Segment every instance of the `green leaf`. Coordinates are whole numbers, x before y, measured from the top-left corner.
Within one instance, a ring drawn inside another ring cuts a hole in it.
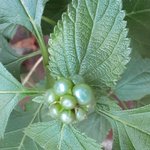
[[[102,115],[107,118],[110,122],[113,128],[114,141],[113,148],[115,150],[148,150],[150,146],[150,129],[149,125],[150,115],[150,105],[147,105],[147,106],[136,109],[124,111],[107,111],[103,109],[100,107],[98,107],[98,110],[97,110],[100,115]]]
[[[91,138],[95,139],[98,143],[102,143],[106,137],[108,133],[111,128],[110,123],[106,120],[107,119],[103,117],[105,116],[100,115],[95,112],[94,112],[90,114],[89,114],[86,120],[84,120],[81,122],[80,122],[76,125],[75,125],[80,131],[84,133]],[[107,97],[103,96],[104,97],[100,97],[98,102],[96,103],[100,104],[100,105],[103,109],[110,110],[121,110],[121,109],[116,102],[112,100]]]
[[[19,82],[7,71],[1,63],[0,64],[0,138],[3,137],[3,136],[8,119],[10,115],[10,114],[19,101],[26,95],[24,94],[22,94],[25,90]]]
[[[5,67],[18,79],[20,78],[20,68],[21,62],[17,60],[21,57],[20,56],[16,54],[16,53],[8,44],[8,43],[4,37],[0,35],[0,62],[2,62]]]
[[[115,94],[117,95],[120,100],[128,101],[131,100],[138,100],[147,95],[150,94],[150,59],[144,59],[139,56],[139,55],[135,55],[130,62],[127,67],[127,69],[123,75],[121,79],[118,83],[114,89]]]
[[[4,139],[1,139],[0,142],[0,150],[35,150],[43,150],[42,148],[38,146],[35,142],[26,136],[23,131],[24,131],[24,127],[25,128],[29,125],[34,122],[38,122],[40,121],[38,116],[39,114],[39,108],[42,106],[35,104],[37,105],[31,105],[33,104],[29,103],[30,107],[32,106],[32,110],[30,110],[30,111],[26,109],[26,112],[21,112],[13,111],[8,122],[8,123],[4,137]]]
[[[0,6],[0,33],[2,33],[7,36],[8,35],[10,35],[16,27],[16,25],[21,25],[25,27],[33,33],[35,33],[35,26],[40,27],[42,14],[43,12],[44,7],[47,1],[48,0],[27,0],[29,1],[23,0],[0,0],[1,5]]]
[[[20,56],[17,54],[16,54],[15,50],[10,47],[9,44],[5,38],[1,35],[0,36],[0,62],[4,63],[3,64],[12,75],[16,78],[20,80],[20,67],[23,61],[25,61],[25,60],[37,55],[41,53],[39,51],[31,53],[32,54],[28,54],[24,56]]]
[[[116,101],[117,100],[115,100],[111,98],[105,97],[107,96],[104,96],[100,97],[97,103],[99,106],[100,107],[103,109],[108,110],[115,111],[113,110],[117,111],[121,110],[121,108]]]
[[[68,77],[77,74],[79,74],[84,77],[87,82],[91,85],[99,86],[102,84],[113,87],[120,75],[124,71],[125,67],[129,60],[130,49],[129,46],[129,40],[130,39],[126,38],[128,32],[126,28],[126,23],[127,22],[123,21],[125,14],[122,10],[121,1],[111,0],[90,0],[92,1],[84,0],[73,0],[71,5],[69,5],[67,13],[64,13],[62,17],[62,21],[59,21],[57,26],[55,27],[54,32],[51,36],[49,43],[50,62],[49,63],[51,72],[53,76],[61,76]]]
[[[75,125],[81,132],[86,134],[89,137],[96,140],[98,143],[102,143],[106,137],[108,133],[111,128],[110,123],[102,116],[101,116],[98,114],[94,112],[90,114],[86,120],[82,121],[76,125]]]
[[[110,123],[102,116],[101,116],[95,112],[94,112],[90,114],[89,114],[86,120],[84,120],[75,125],[80,131],[84,133],[91,138],[95,139],[98,143],[102,143],[106,137],[106,136],[111,128]],[[101,97],[99,96],[97,103],[102,108],[108,110],[121,110],[121,109],[117,103],[117,102],[112,99],[109,98],[105,96],[101,96]]]
[[[96,150],[100,150],[100,146],[97,144],[94,141],[83,134],[79,132],[74,128],[71,126],[63,125],[60,123],[56,121],[52,121],[50,122],[46,122],[34,124],[29,127],[26,130],[25,128],[25,133],[31,138],[35,141],[43,148],[46,150],[51,150],[49,149],[58,150]]]
[[[126,18],[128,25],[129,30],[129,34],[132,40],[132,46],[135,51],[139,50],[142,55],[146,57],[150,57],[150,51],[149,53],[150,45],[149,43],[150,39],[150,5],[150,1],[148,0],[123,0],[123,7],[126,11]]]

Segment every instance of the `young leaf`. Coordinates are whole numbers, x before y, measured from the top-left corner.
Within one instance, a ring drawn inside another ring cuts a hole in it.
[[[150,23],[150,18],[149,20],[150,14],[150,1],[148,0],[123,0],[123,7],[126,11],[126,19],[128,24],[129,30],[129,34],[132,40],[132,46],[135,51],[139,50],[142,55],[147,57],[148,55],[150,58],[150,53],[149,51],[150,47],[149,43],[150,39],[150,29],[149,31]]]
[[[82,75],[89,84],[94,85],[100,86],[102,83],[108,86],[113,86],[118,79],[121,73],[124,71],[125,67],[129,60],[130,49],[128,48],[130,39],[126,38],[128,32],[126,28],[126,23],[127,22],[123,21],[125,14],[122,10],[121,1],[111,0],[90,0],[92,1],[84,0],[73,0],[71,5],[69,5],[67,13],[64,13],[62,17],[62,21],[59,21],[57,26],[55,27],[54,32],[51,36],[49,43],[50,62],[49,63],[51,72],[53,76],[63,76],[67,77],[76,74]]]
[[[32,110],[27,110],[26,108],[26,112],[21,112],[13,111],[8,122],[8,123],[4,137],[4,139],[1,139],[0,142],[0,149],[3,150],[7,149],[10,150],[43,150],[40,146],[36,145],[38,144],[36,143],[24,134],[24,128],[28,126],[29,125],[34,122],[38,122],[40,121],[38,116],[39,114],[39,109],[41,106],[36,104],[32,105],[33,104],[29,103],[30,107],[32,107]]]
[[[129,100],[138,100],[147,95],[150,94],[150,59],[144,59],[139,56],[139,55],[135,55],[130,62],[127,67],[127,69],[123,75],[121,79],[118,83],[114,89],[115,94],[117,95],[120,100],[128,101]]]
[[[16,28],[16,25],[21,25],[25,27],[32,32],[35,33],[35,26],[40,27],[42,14],[43,12],[44,7],[47,1],[47,0],[10,0],[0,0],[1,5],[0,6],[0,33],[2,33],[7,36],[8,35],[10,35],[12,31]]]
[[[7,124],[8,119],[10,114],[19,101],[26,95],[24,94],[20,94],[24,92],[24,89],[20,83],[7,71],[1,63],[0,64],[0,96],[0,138],[2,138],[5,130],[5,128]]]
[[[67,149],[74,150],[100,150],[100,146],[97,144],[94,141],[83,134],[77,131],[74,127],[70,126],[64,125],[56,121],[52,121],[50,122],[46,122],[34,124],[29,127],[25,129],[25,133],[31,138],[35,141],[43,148],[46,150],[51,150],[49,149],[58,150],[69,150]]]
[[[103,107],[98,107],[98,110],[97,110],[100,115],[102,115],[107,118],[110,122],[113,128],[114,140],[114,144],[113,149],[118,150],[134,150],[132,149],[139,150],[148,150],[150,146],[150,129],[149,125],[150,115],[150,105],[147,105],[147,106],[136,109],[124,111],[107,111],[103,109],[101,108]],[[140,141],[140,145],[139,143]]]
[[[102,143],[105,139],[108,133],[111,128],[110,123],[102,116],[98,116],[100,115],[94,112],[90,114],[87,119],[80,122],[76,125],[75,125],[81,132],[86,134],[89,137],[96,140],[98,143]]]

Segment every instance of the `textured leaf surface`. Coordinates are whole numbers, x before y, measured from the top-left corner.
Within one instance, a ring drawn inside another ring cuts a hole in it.
[[[16,25],[20,25],[24,26],[32,32],[33,32],[33,26],[32,21],[38,26],[40,26],[42,13],[43,13],[44,6],[47,1],[48,0],[0,0],[0,33],[2,33],[5,35],[10,35],[16,27]]]
[[[93,140],[87,137],[79,132],[74,128],[72,126],[62,125],[63,124],[56,122],[58,121],[52,121],[50,122],[46,122],[35,124],[32,125],[25,130],[25,133],[35,141],[42,147],[46,150],[51,150],[49,149],[58,150],[96,150],[100,150],[100,146],[93,141]]]
[[[101,108],[101,105],[98,109],[99,114],[105,116],[110,122],[113,128],[114,140],[113,149],[116,150],[148,150],[150,146],[150,128],[149,124],[150,116],[150,105],[147,105],[147,106],[136,109],[124,111],[107,111]]]
[[[119,97],[120,100],[126,100],[124,101],[133,100],[138,100],[147,95],[150,94],[150,59],[144,59],[139,56],[134,56],[132,60],[130,62],[127,67],[127,69],[123,75],[121,79],[118,83],[114,90],[115,94]]]
[[[26,136],[23,131],[24,131],[24,128],[28,126],[30,124],[34,122],[38,122],[39,121],[38,114],[39,113],[38,110],[39,105],[34,105],[34,107],[29,103],[32,108],[30,111],[26,109],[26,112],[21,112],[13,111],[8,122],[8,123],[4,137],[4,139],[1,139],[0,142],[0,150],[42,150],[42,148],[38,146],[35,142]]]
[[[85,120],[77,124],[76,126],[80,131],[84,133],[89,137],[96,140],[98,143],[102,143],[106,137],[108,133],[111,128],[110,124],[104,117],[99,115],[100,114],[95,113],[91,113],[91,114],[87,116],[89,117]]]
[[[120,111],[121,109],[121,108],[118,104],[115,99],[109,98],[107,96],[104,96],[100,97],[97,103],[102,109],[114,111]]]
[[[71,5],[69,5],[67,13],[63,13],[62,19],[54,29],[54,34],[52,34],[49,43],[50,47],[49,49],[50,57],[50,69],[53,76],[63,76],[67,77],[75,74],[79,74],[83,76],[91,85],[100,86],[100,84],[104,84],[108,86],[113,86],[118,79],[121,73],[124,71],[125,67],[129,60],[130,49],[128,48],[129,44],[129,40],[125,37],[127,36],[126,23],[127,22],[123,21],[125,15],[122,9],[121,5],[121,1],[111,0],[90,0],[92,1],[84,0],[73,0]]]
[[[129,32],[130,36],[132,40],[132,46],[135,51],[139,50],[142,55],[147,57],[148,55],[150,58],[150,51],[149,53],[150,45],[149,43],[150,39],[150,5],[150,1],[148,0],[123,0],[123,7],[126,11],[127,12],[126,16],[127,24],[128,22]]]
[[[24,97],[24,96],[25,95],[20,93],[24,91],[24,90],[21,84],[7,71],[1,63],[0,64],[0,139],[3,136],[8,119],[10,114],[16,105],[19,101],[20,100]]]

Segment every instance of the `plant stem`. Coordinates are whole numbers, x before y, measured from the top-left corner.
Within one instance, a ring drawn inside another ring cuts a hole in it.
[[[20,58],[20,59],[24,60],[23,61],[36,56],[41,54],[41,51],[38,50],[38,51],[33,52],[25,55]]]
[[[50,79],[51,81],[50,72],[48,68],[47,69],[49,58],[49,56],[47,48],[45,44],[42,32],[41,26],[36,24],[34,20],[31,16],[27,9],[24,5],[23,1],[21,0],[20,1],[20,2],[26,13],[29,18],[30,21],[33,27],[35,36],[36,36],[36,38],[40,47],[43,58],[43,63],[46,75],[46,81],[47,79],[46,83],[47,83],[46,87],[49,87],[50,85]]]
[[[49,60],[48,55],[49,57],[48,52],[43,38],[43,36],[41,33],[40,34],[41,30],[40,28],[40,32],[39,31],[36,26],[33,20],[31,19],[32,24],[34,28],[36,35],[36,37],[38,41],[42,54],[43,58],[43,62],[46,67],[48,64],[48,58]]]
[[[30,94],[28,95],[37,94],[41,94],[45,93],[45,90],[39,90],[29,89],[25,89],[27,90],[13,91],[7,91],[9,90],[5,91],[0,91],[0,94]]]
[[[32,19],[31,17],[31,21],[35,31],[37,40],[39,44],[43,58],[43,63],[46,75],[46,86],[47,88],[50,87],[51,83],[51,78],[49,69],[47,68],[49,60],[49,56],[47,48],[44,41],[41,29],[40,27],[39,30],[37,28],[33,20]]]
[[[40,47],[42,53],[44,66],[46,67],[48,64],[48,53],[43,37],[41,27],[36,25],[36,23],[35,23],[33,18],[31,16],[27,9],[24,5],[23,1],[21,0],[20,1],[20,2],[26,13],[29,18],[30,21],[33,27],[35,35]]]
[[[34,65],[30,71],[24,79],[22,83],[24,85],[28,82],[33,73],[41,62],[42,62],[43,58],[44,57],[40,57]]]
[[[53,20],[45,16],[42,16],[42,20],[51,25],[55,26],[56,24],[57,23]]]

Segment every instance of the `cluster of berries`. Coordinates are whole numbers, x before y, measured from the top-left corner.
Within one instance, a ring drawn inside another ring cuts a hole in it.
[[[87,114],[89,110],[94,104],[95,99],[94,96],[93,92],[90,86],[83,82],[79,83],[74,82],[65,78],[59,78],[54,84],[53,88],[52,88],[48,90],[47,91],[45,95],[46,102],[48,103],[49,109],[49,113],[52,118],[55,118],[60,120],[64,123],[69,124],[75,122],[84,120],[87,116]]]

